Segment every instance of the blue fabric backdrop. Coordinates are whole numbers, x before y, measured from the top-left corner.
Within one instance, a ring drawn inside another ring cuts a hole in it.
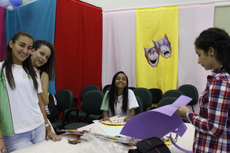
[[[6,43],[7,45],[14,33],[20,30],[27,31],[33,35],[34,39],[34,40],[43,39],[48,41],[54,44],[55,25],[56,13],[56,0],[36,0],[38,1],[29,4],[25,6],[20,7],[11,11],[6,11],[5,27],[6,37]],[[49,88],[49,92],[53,94],[55,94],[56,93],[55,88],[55,81],[50,81]]]

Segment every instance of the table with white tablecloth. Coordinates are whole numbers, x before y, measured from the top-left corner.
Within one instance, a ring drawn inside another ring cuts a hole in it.
[[[116,143],[111,141],[107,141],[99,139],[93,139],[89,137],[82,136],[80,139],[81,143],[74,145],[75,144],[70,144],[68,143],[68,139],[73,140],[77,137],[73,134],[62,134],[59,136],[63,139],[62,140],[58,142],[54,142],[51,140],[47,141],[45,140],[36,144],[29,146],[19,150],[12,152],[15,153],[77,153],[98,153],[96,152],[105,153],[121,153],[128,152],[129,149],[134,148],[136,147],[134,146],[128,146],[120,143]],[[178,137],[176,144],[184,149],[189,150],[191,151],[192,149],[193,140],[194,136],[194,126],[186,122],[187,130],[185,133],[182,137]],[[105,135],[108,133],[108,127],[106,131],[102,126],[97,123],[94,123],[78,129],[79,130],[85,130],[93,132],[100,134]],[[182,153],[184,152],[178,149],[173,145],[169,145],[168,147],[172,153]],[[113,131],[112,127],[110,132],[112,133],[118,133],[116,132],[120,130],[115,129],[115,132],[112,132],[111,131]]]

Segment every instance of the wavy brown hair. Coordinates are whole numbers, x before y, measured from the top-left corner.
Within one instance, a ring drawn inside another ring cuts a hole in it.
[[[226,71],[230,74],[230,38],[227,32],[224,30],[217,28],[210,28],[206,30],[205,30],[196,38],[195,43],[194,43],[197,48],[204,50],[204,51],[207,55],[208,52],[210,47],[213,47],[216,52],[216,59],[222,64]]]
[[[42,46],[46,46],[51,50],[51,54],[46,63],[43,65],[39,67],[36,68],[47,73],[49,77],[49,81],[54,79],[55,77],[55,49],[53,45],[49,42],[45,40],[38,40],[34,42],[34,50],[36,51]]]

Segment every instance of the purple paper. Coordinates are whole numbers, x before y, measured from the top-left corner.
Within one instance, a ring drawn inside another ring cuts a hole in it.
[[[161,138],[172,131],[173,131],[178,128],[177,133],[181,136],[183,135],[186,130],[182,127],[186,127],[180,116],[174,112],[177,110],[176,106],[184,105],[182,106],[184,106],[188,104],[192,99],[192,98],[182,95],[172,104],[167,105],[148,111],[139,114],[133,117],[127,122],[123,128],[120,133],[121,134],[129,136],[136,138],[145,139],[151,137],[156,137]]]
[[[176,107],[177,106],[181,106],[181,105],[185,106],[193,99],[189,97],[184,95],[182,95],[172,104],[171,105]]]
[[[175,131],[171,131],[177,134],[178,134],[181,138],[186,131],[187,129],[187,127],[184,123],[184,122],[178,127],[178,129],[173,130]],[[181,130],[178,130],[179,129]]]
[[[183,105],[184,106],[185,106],[193,99],[187,96],[182,95],[177,99],[175,100],[173,104],[163,106],[156,109],[149,110],[152,111],[165,114],[165,115],[172,116],[173,113],[174,115],[174,113],[178,108],[175,107]]]
[[[194,153],[191,151],[187,150],[180,147],[173,141],[172,137],[171,133],[169,139],[170,137],[170,140],[175,147],[182,151],[186,153]]]
[[[174,113],[178,108],[174,107],[176,106],[168,105],[164,105],[166,106],[158,107],[160,108],[150,110],[150,111],[160,113],[168,116],[172,116]]]

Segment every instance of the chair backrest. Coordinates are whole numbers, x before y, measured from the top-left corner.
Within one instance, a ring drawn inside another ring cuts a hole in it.
[[[129,89],[133,90],[137,88],[135,87],[128,87],[128,89]]]
[[[166,97],[162,99],[161,99],[157,105],[157,107],[161,107],[166,105],[171,104],[178,98],[174,97]]]
[[[152,95],[150,91],[146,88],[137,88],[133,90],[133,91],[135,95],[140,97],[142,100],[144,108],[144,111],[148,110],[146,109],[150,107],[151,107],[152,103]]]
[[[103,97],[104,95],[102,91],[97,90],[94,90],[87,92],[83,98],[81,108],[82,106],[82,110],[88,114],[91,114],[100,115],[104,112],[100,109],[102,103]]]
[[[135,109],[135,115],[136,115],[143,112],[144,110],[143,106],[144,108],[143,103],[143,102],[141,98],[138,96],[136,96],[136,97],[139,107]]]
[[[198,91],[196,87],[190,84],[183,84],[185,85],[181,85],[178,89],[179,91],[183,92],[183,94],[187,96],[192,98],[192,100],[189,104],[188,102],[188,105],[193,105],[197,104],[198,100],[198,95],[199,97]]]
[[[151,88],[149,89],[152,95],[152,104],[157,104],[162,98],[162,94],[163,96],[162,90],[158,88]]]
[[[55,96],[55,97],[57,101],[57,108],[59,112],[64,112],[65,110],[73,107],[73,94],[71,90],[67,89],[61,89],[57,91],[54,96]]]
[[[88,84],[90,85],[86,85],[83,89],[82,93],[81,94],[81,99],[82,101],[84,96],[88,91],[95,90],[99,90],[100,92],[100,87],[98,85],[92,84]]]
[[[179,90],[169,90],[167,91],[163,94],[162,99],[166,98],[167,97],[176,97],[177,98],[181,96],[182,95],[184,94]]]
[[[102,92],[103,90],[103,94],[104,93],[108,90],[110,89],[111,85],[112,84],[108,84],[104,86]]]

